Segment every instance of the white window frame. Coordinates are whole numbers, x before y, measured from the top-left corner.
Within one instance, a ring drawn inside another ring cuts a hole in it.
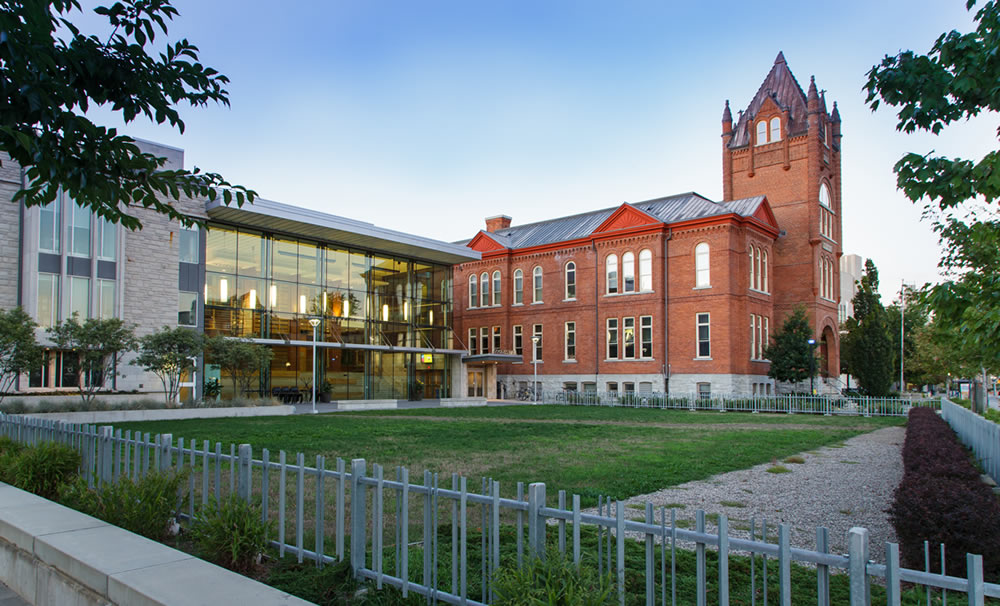
[[[480,291],[479,306],[484,308],[489,306],[490,286],[490,280],[488,272],[482,272],[479,279],[480,283]]]
[[[499,270],[495,270],[492,275],[492,289],[491,302],[493,306],[501,306],[501,273]]]
[[[711,359],[711,321],[709,312],[698,312],[696,315],[696,359]],[[701,328],[704,326],[707,330],[707,339],[701,340]],[[701,353],[703,343],[707,344],[707,354]]]
[[[576,331],[575,322],[571,321],[564,324],[564,360],[569,361],[576,361]]]
[[[36,302],[36,310],[35,319],[39,326],[47,328],[54,326],[61,320],[60,289],[61,278],[60,274],[42,272],[38,272],[38,296]],[[53,278],[49,287],[50,305],[49,318],[42,318],[38,306],[41,299],[42,288],[41,287],[41,279],[44,276]]]
[[[469,328],[468,331],[469,342],[468,346],[470,351],[470,355],[478,355],[478,332],[476,328]]]
[[[639,349],[638,351],[640,359],[653,359],[653,341],[652,316],[647,315],[645,316],[640,316],[639,335]],[[647,347],[648,344],[648,355],[644,355],[643,352]],[[648,330],[648,343],[646,337]]]
[[[82,324],[86,319],[90,317],[92,311],[90,305],[91,278],[78,276],[70,276],[68,282],[68,314],[72,316],[74,309],[74,283],[78,280],[82,280],[86,281],[87,289],[85,297],[86,299],[85,313],[78,315],[78,321]]]
[[[97,317],[100,319],[107,319],[116,317],[117,311],[116,301],[118,288],[116,280],[97,279]],[[105,298],[105,286],[110,284],[113,288],[110,304],[110,315],[106,316],[104,312],[106,303]]]
[[[93,213],[89,208],[78,205],[75,201],[71,201],[69,217],[69,240],[67,248],[67,255],[72,256],[86,258],[90,258],[94,251],[92,250],[93,222]],[[87,213],[87,250],[86,254],[76,251],[77,233],[77,209]]]
[[[492,327],[492,351],[495,352],[502,349],[502,337],[501,326],[497,325]]]
[[[768,125],[766,120],[761,120],[756,123],[756,146],[764,145],[768,142],[767,138],[768,132]]]
[[[117,261],[117,250],[118,226],[102,217],[97,217],[96,221],[98,237],[97,248],[97,258],[103,260]],[[114,241],[111,247],[110,255],[105,254],[105,244],[109,229]]]
[[[781,121],[780,117],[772,117],[769,123],[769,135],[768,133],[769,142],[776,142],[781,140]]]
[[[648,249],[642,249],[639,254],[639,292],[649,292],[653,290],[652,281],[652,252]]]
[[[635,266],[635,255],[631,252],[627,252],[622,255],[622,293],[631,293],[636,291]]]
[[[523,271],[520,269],[516,269],[513,274],[513,290],[514,294],[513,298],[512,305],[523,305]]]
[[[489,326],[480,327],[479,335],[480,333],[480,348],[481,354],[487,354],[491,352],[489,348],[491,335]]]
[[[636,345],[636,329],[634,317],[624,317],[622,320],[622,359],[634,360],[637,356]],[[629,347],[631,347],[631,355],[629,352]]]
[[[535,266],[532,271],[533,289],[533,303],[543,303],[543,271],[541,266]]]
[[[513,345],[514,353],[518,355],[523,355],[523,329],[522,325],[515,325],[512,327],[513,339]]]
[[[541,362],[543,358],[543,324],[534,324],[533,327],[532,337],[533,351],[533,361]],[[537,343],[535,343],[535,337],[537,337]]]
[[[476,274],[470,274],[469,279],[469,309],[476,309],[478,302],[478,278]]]
[[[710,269],[710,245],[706,242],[701,242],[695,246],[695,288],[707,288],[711,287]]]
[[[570,261],[566,263],[564,270],[564,300],[576,300],[576,265],[574,261]]]
[[[769,291],[768,278],[768,253],[765,248],[762,252],[762,265],[761,263],[762,276],[761,283],[762,281],[762,286],[761,290],[766,293],[770,292]]]
[[[63,197],[60,191],[55,200],[46,205],[39,207],[39,251],[55,254],[60,254],[62,242],[62,211]],[[42,248],[41,244],[42,214],[52,214],[52,219],[51,234],[53,244],[53,248]]]
[[[619,276],[618,269],[618,258],[617,254],[613,253],[607,256],[605,262],[606,294],[616,294],[620,292]]]
[[[607,318],[606,323],[606,360],[617,360],[621,354],[621,347],[619,326],[619,322],[618,318]],[[615,351],[613,356],[611,350],[612,345],[614,343]]]

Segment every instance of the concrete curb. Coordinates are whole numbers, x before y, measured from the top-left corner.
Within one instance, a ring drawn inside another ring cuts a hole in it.
[[[69,423],[99,424],[139,421],[193,419],[272,416],[283,416],[295,414],[295,407],[290,405],[280,405],[276,406],[209,408],[192,408],[94,411],[38,413],[27,413],[22,416],[41,419],[62,421]]]
[[[115,604],[143,606],[239,604],[249,606],[256,604],[306,606],[310,603],[261,583],[11,486],[0,484],[0,564],[0,580],[29,603],[80,606]]]

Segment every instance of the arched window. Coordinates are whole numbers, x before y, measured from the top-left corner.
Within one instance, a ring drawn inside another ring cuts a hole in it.
[[[521,269],[514,270],[513,284],[514,296],[513,304],[518,305],[523,304],[523,273]]]
[[[489,296],[490,292],[489,277],[488,273],[484,272],[480,275],[480,307],[487,307],[489,304]]]
[[[501,274],[499,270],[493,272],[492,279],[493,283],[492,294],[492,305],[501,305]]]
[[[623,292],[635,292],[635,258],[633,252],[628,252],[622,255],[622,272]]]
[[[768,255],[766,249],[762,253],[762,264],[761,262],[762,279],[761,277],[762,286],[761,290],[765,292],[769,292],[768,287]]]
[[[618,258],[616,254],[611,254],[606,259],[606,290],[608,294],[614,294],[619,292],[618,287]]]
[[[576,267],[574,262],[570,261],[565,265],[565,299],[570,300],[576,298]]]
[[[756,280],[756,275],[754,259],[754,247],[751,245],[748,252],[749,258],[749,288],[755,288]]]
[[[469,308],[474,308],[478,305],[477,282],[477,278],[475,274],[469,275]]]
[[[639,255],[639,290],[645,292],[652,290],[652,252],[648,249],[643,249]]]
[[[542,302],[542,269],[540,266],[536,266],[533,270],[533,303],[538,303]]]
[[[828,209],[832,209],[831,202],[831,198],[829,189],[826,183],[821,183],[819,190],[819,203],[824,207]]]
[[[755,247],[756,266],[757,272],[757,281],[756,288],[759,290],[763,290],[762,283],[761,252],[761,249]]]
[[[775,117],[770,120],[770,126],[769,141],[772,142],[781,141],[781,123],[779,117]]]
[[[766,120],[762,120],[757,123],[756,136],[756,145],[762,145],[768,143],[767,139],[768,125]]]
[[[702,242],[695,247],[695,260],[696,282],[696,287],[701,288],[710,286],[710,274],[709,263],[710,257],[709,244]]]

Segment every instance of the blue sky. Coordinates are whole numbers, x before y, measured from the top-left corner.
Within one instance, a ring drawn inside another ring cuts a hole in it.
[[[181,14],[171,27],[171,38],[187,37],[201,49],[201,60],[229,76],[232,106],[183,110],[186,134],[143,123],[120,125],[101,111],[94,116],[128,134],[185,148],[187,165],[218,172],[268,198],[448,241],[472,237],[492,214],[508,214],[519,224],[692,190],[716,200],[721,197],[720,119],[726,98],[735,110],[747,106],[780,49],[803,88],[814,74],[830,105],[838,100],[843,121],[844,251],[872,258],[880,270],[886,300],[903,280],[920,283],[937,279],[938,250],[929,223],[920,221],[921,210],[896,191],[892,165],[907,151],[975,157],[996,146],[994,115],[953,127],[942,136],[898,134],[891,110],[870,113],[861,90],[867,71],[885,55],[903,49],[927,50],[941,31],[972,29],[972,19],[961,0],[887,0],[757,5],[732,2],[494,2],[310,1],[282,2],[174,0]]]

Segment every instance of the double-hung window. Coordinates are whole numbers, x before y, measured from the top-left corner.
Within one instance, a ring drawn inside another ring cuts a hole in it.
[[[711,358],[710,333],[710,313],[698,313],[696,316],[696,325],[697,347],[696,353],[698,358]]]

